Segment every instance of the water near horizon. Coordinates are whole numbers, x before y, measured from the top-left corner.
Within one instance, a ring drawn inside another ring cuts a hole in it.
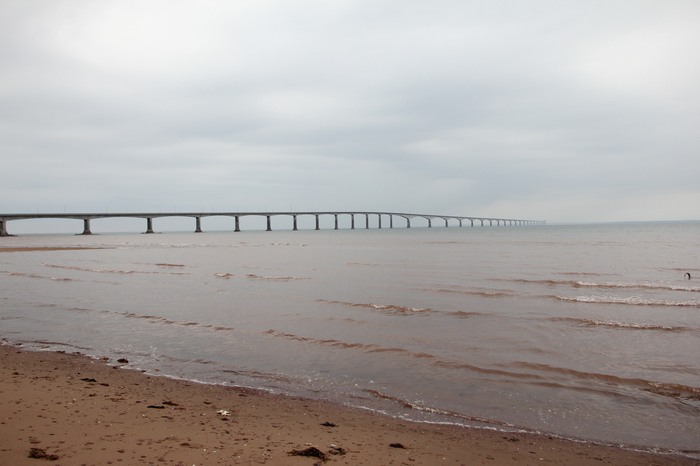
[[[370,409],[407,419],[511,430],[524,429],[584,440],[680,452],[700,458],[700,279],[684,280],[685,272],[700,278],[700,223],[662,223],[654,224],[358,230],[181,233],[150,235],[38,236],[0,238],[0,247],[98,247],[107,249],[0,253],[0,337],[13,344],[129,360],[131,366],[157,374],[322,399]]]

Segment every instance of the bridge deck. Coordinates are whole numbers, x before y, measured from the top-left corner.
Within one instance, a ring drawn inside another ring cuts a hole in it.
[[[315,216],[316,224],[316,230],[320,230],[319,221],[320,216],[331,215],[335,217],[335,229],[338,229],[338,217],[342,215],[349,215],[351,219],[351,229],[355,229],[355,216],[365,216],[365,229],[370,229],[369,222],[370,216],[378,216],[378,228],[382,229],[382,217],[389,217],[389,228],[393,228],[393,217],[403,217],[407,223],[406,227],[411,228],[411,219],[422,218],[428,220],[428,227],[432,227],[432,220],[441,219],[445,222],[445,227],[449,227],[449,220],[458,221],[460,228],[466,220],[473,226],[475,221],[480,223],[483,227],[487,221],[488,225],[505,226],[540,225],[546,221],[482,217],[428,214],[419,214],[395,212],[341,211],[331,211],[319,212],[307,211],[291,212],[219,212],[125,213],[44,213],[0,214],[0,236],[9,236],[6,227],[8,221],[32,219],[70,219],[83,220],[84,224],[83,234],[91,234],[90,227],[90,220],[108,218],[141,218],[147,220],[146,233],[153,233],[152,220],[156,218],[171,217],[190,217],[196,220],[195,232],[202,232],[201,225],[201,218],[220,216],[235,218],[235,231],[240,231],[240,218],[247,216],[261,216],[267,218],[267,231],[271,231],[271,216],[291,216],[293,220],[293,230],[297,230],[297,216]]]

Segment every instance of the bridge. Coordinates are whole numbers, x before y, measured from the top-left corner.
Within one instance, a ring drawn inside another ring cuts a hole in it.
[[[52,213],[0,214],[0,236],[12,236],[7,231],[7,222],[15,220],[38,219],[74,219],[83,221],[83,235],[91,235],[90,221],[95,219],[114,218],[141,218],[146,220],[146,234],[155,233],[153,229],[153,219],[167,217],[187,217],[195,219],[195,233],[201,233],[201,218],[218,216],[235,218],[235,231],[240,232],[240,218],[247,216],[261,216],[267,218],[267,231],[272,231],[272,225],[271,218],[275,216],[291,216],[293,221],[293,231],[297,230],[297,216],[315,216],[315,229],[320,230],[318,217],[327,215],[334,216],[335,225],[334,229],[338,229],[338,217],[344,215],[350,216],[351,224],[351,229],[355,229],[355,216],[359,217],[360,223],[364,216],[364,229],[370,229],[370,216],[376,216],[378,220],[378,228],[382,229],[382,218],[388,219],[388,228],[394,228],[394,218],[404,218],[406,223],[406,228],[410,228],[412,219],[419,218],[426,219],[430,228],[434,220],[443,220],[445,227],[449,227],[449,221],[457,222],[461,228],[467,220],[472,228],[476,222],[482,226],[509,226],[542,225],[547,221],[443,215],[419,214],[410,213],[351,211],[337,212],[333,211],[321,212],[293,212],[237,212],[143,213]],[[362,229],[362,224],[357,226]]]

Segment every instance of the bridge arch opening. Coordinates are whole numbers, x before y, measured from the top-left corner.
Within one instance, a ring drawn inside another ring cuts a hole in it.
[[[267,217],[263,215],[241,215],[239,218],[239,222],[240,230],[245,231],[258,231],[267,229]],[[273,227],[274,230],[274,224]]]
[[[17,220],[5,221],[5,228],[9,236],[10,235],[57,234],[65,234],[69,235],[82,233],[83,229],[83,221],[78,219],[21,219]]]
[[[120,217],[118,218],[99,218],[90,220],[90,228],[93,234],[126,233],[142,233],[145,231],[146,225],[145,219],[130,217]],[[83,224],[81,220],[76,220],[75,222],[80,225],[82,231]]]

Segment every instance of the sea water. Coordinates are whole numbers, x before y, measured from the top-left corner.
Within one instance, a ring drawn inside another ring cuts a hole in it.
[[[0,247],[87,247],[100,249],[0,253],[0,336],[8,343],[130,361],[128,366],[156,374],[204,382],[258,388],[280,393],[328,400],[416,421],[449,423],[486,428],[535,431],[569,438],[700,456],[700,277],[700,223],[657,223],[651,224],[331,230],[226,232],[73,236],[32,236],[0,238]]]

